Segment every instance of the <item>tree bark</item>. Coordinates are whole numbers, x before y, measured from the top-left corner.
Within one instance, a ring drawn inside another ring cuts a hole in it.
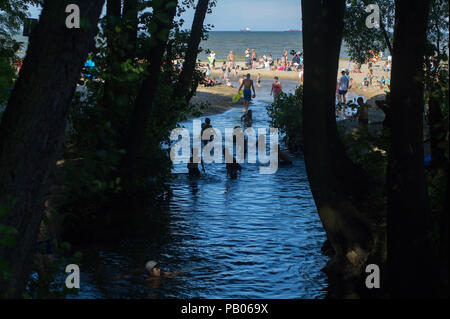
[[[176,100],[188,97],[190,88],[190,83],[192,79],[197,62],[198,50],[200,44],[203,28],[203,24],[205,19],[209,4],[209,0],[199,0],[197,5],[189,39],[187,51],[183,68],[178,81],[176,87],[174,94],[175,101],[180,102]],[[188,100],[184,102],[190,102]]]
[[[342,191],[339,181],[335,174],[332,161],[334,160],[329,145],[332,141],[330,135],[329,110],[335,103],[336,76],[338,68],[338,61],[343,29],[343,21],[345,5],[345,0],[302,0],[303,36],[305,62],[304,85],[303,125],[305,163],[312,192],[319,214],[331,244],[336,252],[336,258],[347,258],[348,261],[356,266],[360,266],[364,263],[371,241],[371,230]]]
[[[44,196],[47,191],[45,186],[48,177],[55,167],[59,149],[63,141],[68,110],[84,63],[88,53],[95,46],[94,37],[97,31],[97,23],[105,0],[46,0],[44,4],[39,23],[32,32],[29,46],[20,75],[9,100],[0,125],[0,204],[9,206],[14,213],[2,222],[17,229],[18,239],[15,247],[0,247],[0,257],[10,266],[11,274],[8,281],[0,282],[0,297],[20,297],[28,278],[44,205]],[[80,7],[81,29],[68,29],[65,24],[66,16],[65,9],[68,4],[76,4]],[[18,201],[11,206],[11,199]]]
[[[138,96],[136,100],[135,107],[131,116],[125,147],[127,153],[124,160],[122,168],[122,173],[126,186],[130,186],[133,181],[138,177],[138,170],[141,152],[144,142],[152,106],[155,98],[158,87],[158,83],[161,72],[161,67],[169,36],[170,29],[177,10],[177,0],[174,0],[167,3],[163,3],[161,7],[153,7],[154,13],[153,19],[154,27],[151,37],[155,43],[148,55],[149,65],[147,71],[149,75],[143,82]]]
[[[122,20],[125,34],[126,34],[125,60],[128,59],[133,59],[136,57],[137,43],[138,21],[138,0],[124,0],[123,11],[123,16]]]
[[[121,49],[117,42],[115,27],[119,25],[121,21],[121,0],[108,0],[107,4],[106,23],[104,31],[107,43],[107,55],[106,62],[111,74],[120,74],[120,68],[121,58],[119,52]],[[114,103],[117,99],[117,94],[120,93],[120,86],[115,79],[113,77],[105,79],[104,87],[103,102],[105,109],[110,109],[114,107]]]
[[[429,99],[429,119],[431,158],[431,168],[442,171],[445,169],[447,162],[446,162],[444,149],[439,145],[445,141],[446,137],[446,132],[444,126],[444,117],[441,110],[440,103],[439,99],[432,94]]]
[[[382,19],[380,17],[380,28],[382,32],[387,46],[390,54],[391,56],[393,51],[392,46],[388,35],[384,24]]]
[[[431,248],[427,235],[429,228],[429,210],[424,167],[423,130],[424,95],[423,74],[427,19],[429,7],[429,1],[421,0],[396,0],[391,89],[391,107],[392,123],[390,133],[391,144],[388,159],[387,190],[388,194],[387,245],[387,264],[389,289],[392,297],[427,297],[432,293],[431,278],[433,273]]]

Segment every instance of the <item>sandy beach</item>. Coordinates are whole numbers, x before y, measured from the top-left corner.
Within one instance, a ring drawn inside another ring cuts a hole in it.
[[[360,73],[354,72],[355,67],[355,63],[349,63],[349,59],[339,59],[339,70],[346,69],[350,69],[350,77],[354,80],[354,85],[351,92],[357,95],[363,96],[368,99],[381,94],[385,94],[386,87],[382,88],[376,85],[376,79],[380,80],[382,76],[386,77],[390,77],[390,73],[387,73],[382,70],[385,60],[380,60],[376,63],[373,64],[373,69],[374,81],[373,85],[367,88],[360,87],[363,80],[368,74],[368,64],[361,65]],[[238,71],[239,76],[250,73],[252,78],[255,80],[259,72],[262,78],[268,78],[273,79],[276,75],[281,80],[299,81],[299,73],[295,71],[272,71],[264,69],[254,69],[250,70],[242,70]],[[222,72],[220,68],[223,61],[216,61],[216,69],[211,71],[211,77],[217,80],[221,78]],[[244,65],[244,61],[236,61],[235,64],[240,66]],[[206,65],[207,61],[200,61]]]
[[[212,87],[206,87],[200,84],[191,103],[209,103],[209,105],[203,112],[204,115],[210,115],[220,113],[228,110],[235,106],[243,105],[241,100],[236,103],[232,103],[232,98],[237,94],[237,88],[227,86],[222,84]],[[386,88],[381,88],[375,84],[367,88],[359,88],[363,79],[368,74],[368,65],[366,64],[361,66],[361,73],[350,72],[350,76],[354,81],[354,86],[350,91],[353,95],[362,96],[366,99],[368,104],[375,105],[375,100],[384,99]],[[278,71],[256,70],[243,70],[238,72],[239,75],[244,75],[250,73],[253,79],[256,79],[258,73],[260,73],[262,78],[271,79],[275,76],[279,77],[280,81],[291,81],[298,82],[299,78],[298,72],[294,71]],[[374,76],[380,79],[382,75],[387,76],[391,75],[383,71],[382,67],[385,61],[379,61],[373,65],[373,72]],[[376,109],[371,109],[369,116],[372,122],[378,122],[383,120],[384,116],[381,110]],[[348,59],[340,59],[339,70],[344,69],[348,69],[353,70],[355,67],[353,63],[349,65]],[[220,80],[222,72],[219,68],[211,71],[211,78]],[[242,65],[244,62],[236,62],[237,65]],[[235,79],[232,75],[231,80],[235,83]],[[221,65],[220,61],[215,65]]]

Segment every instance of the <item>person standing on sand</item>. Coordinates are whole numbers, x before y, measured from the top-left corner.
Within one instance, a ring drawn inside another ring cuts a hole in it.
[[[275,103],[278,96],[282,91],[282,86],[280,82],[278,81],[279,79],[276,75],[274,78],[274,82],[273,82],[270,95],[274,97],[274,103]]]
[[[232,51],[230,51],[227,57],[228,64],[230,68],[233,68],[234,66],[234,55]]]
[[[300,85],[303,85],[304,71],[304,69],[303,64],[299,73],[299,81]]]
[[[213,56],[211,52],[210,55],[208,57],[208,64],[211,70],[213,70],[213,66],[215,58]]]
[[[336,93],[338,94],[338,101],[339,105],[342,101],[345,105],[346,103],[346,95],[348,90],[349,84],[349,80],[347,76],[346,75],[346,71],[344,70],[341,71],[342,76],[340,78],[337,83]]]
[[[225,83],[227,79],[227,66],[225,61],[224,61],[221,68],[222,72],[222,78]]]
[[[346,70],[346,76],[349,81],[348,89],[347,92],[346,96],[346,100],[349,101],[349,95],[351,88],[352,90],[353,84],[353,79],[350,78],[350,74],[348,70]]]
[[[257,56],[256,52],[253,48],[252,51],[252,69],[255,68],[256,68]]]
[[[239,75],[238,73],[239,67],[239,65],[236,65],[235,69],[234,67],[234,78],[237,79]]]
[[[287,64],[288,58],[288,53],[287,49],[284,49],[283,54],[284,60],[284,64]],[[286,65],[283,66],[286,67]]]
[[[212,63],[212,70],[215,70],[216,56],[215,52],[213,51],[211,51]]]
[[[243,86],[244,88],[244,92],[243,90],[244,96],[244,112],[247,113],[250,101],[252,100],[252,96],[251,93],[253,89],[253,98],[257,97],[256,96],[253,80],[250,79],[251,75],[247,73],[246,80],[245,78],[239,88],[238,92],[240,92]]]
[[[251,60],[250,55],[250,50],[248,47],[245,51],[245,62],[247,67],[250,67],[251,63],[250,65]]]

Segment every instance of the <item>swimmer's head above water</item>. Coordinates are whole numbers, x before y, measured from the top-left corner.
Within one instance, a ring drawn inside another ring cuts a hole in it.
[[[158,277],[161,275],[161,271],[159,267],[156,267],[160,265],[157,262],[153,261],[148,261],[145,266],[145,268],[149,273],[151,277]]]

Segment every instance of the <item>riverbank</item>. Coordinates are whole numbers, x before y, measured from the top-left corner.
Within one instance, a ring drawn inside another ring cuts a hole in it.
[[[386,78],[390,78],[390,72],[383,72],[383,66],[387,60],[381,60],[373,64],[373,85],[367,88],[362,86],[363,79],[368,76],[369,71],[369,67],[368,63],[361,65],[360,72],[356,72],[356,64],[349,62],[349,60],[341,58],[339,61],[339,70],[346,69],[350,70],[350,78],[352,78],[354,83],[353,87],[350,92],[356,95],[364,97],[368,99],[381,94],[385,94],[387,88],[376,85],[377,81],[383,76]],[[254,80],[260,74],[262,78],[272,79],[276,76],[279,77],[280,81],[286,80],[299,82],[299,72],[293,71],[272,71],[265,69],[254,69],[250,70],[238,70],[238,77],[249,73]],[[218,80],[222,77],[222,72],[220,68],[223,61],[216,61],[216,69],[211,71],[211,78]],[[239,66],[243,66],[245,61],[236,61],[235,64]],[[233,70],[231,79],[235,79]],[[206,64],[206,61],[201,61],[201,63]]]
[[[226,111],[237,105],[242,102],[233,103],[232,99],[237,93],[237,88],[228,87],[228,86],[222,84],[212,87],[206,87],[200,84],[197,90],[195,96],[192,98],[191,102],[195,104],[203,103],[207,103],[206,109],[202,110],[202,115],[211,115],[221,113]]]
[[[203,103],[207,107],[201,111],[203,115],[207,116],[224,112],[236,106],[242,106],[243,102],[242,98],[234,104],[231,99],[237,94],[237,83],[232,79],[234,87],[229,87],[223,84],[212,87],[206,87],[200,84],[195,95],[190,102],[196,104]],[[356,88],[350,91],[353,96],[362,96],[367,99],[367,105],[375,106],[375,100],[384,100],[385,96],[385,92],[373,87],[366,91]],[[372,122],[381,123],[384,119],[384,112],[377,108],[369,108],[369,121]],[[357,121],[346,120],[346,125],[349,129],[357,127]],[[289,84],[295,85],[291,79]],[[284,72],[292,75],[293,72]]]

